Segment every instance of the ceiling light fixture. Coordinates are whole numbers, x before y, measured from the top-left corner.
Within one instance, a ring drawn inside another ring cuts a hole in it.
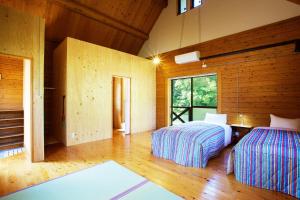
[[[153,64],[158,65],[159,65],[161,61],[159,57],[157,56],[155,56],[155,58],[154,56],[152,60]]]

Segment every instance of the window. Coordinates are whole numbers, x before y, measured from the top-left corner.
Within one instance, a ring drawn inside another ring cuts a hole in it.
[[[181,14],[187,11],[187,0],[178,0],[178,14]]]
[[[192,0],[191,3],[192,1],[191,6],[191,8],[195,8],[196,7],[201,6],[202,2],[202,0]]]
[[[178,124],[196,120],[203,120],[206,113],[217,113],[217,75],[204,75],[206,76],[191,77],[187,78],[173,79],[171,82],[171,124]]]
[[[186,12],[188,9],[189,8],[191,9],[201,6],[203,1],[201,0],[188,0],[190,1],[184,0],[177,0],[178,4],[178,15],[179,15]]]

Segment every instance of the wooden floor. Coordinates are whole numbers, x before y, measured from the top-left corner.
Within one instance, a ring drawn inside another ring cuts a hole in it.
[[[46,147],[46,161],[41,163],[35,163],[33,164],[26,162],[24,154],[18,155],[10,158],[0,159],[0,196],[56,177],[58,177],[74,171],[101,163],[108,160],[114,160],[124,166],[175,193],[187,199],[273,199],[291,199],[293,197],[280,193],[256,188],[241,184],[236,181],[233,175],[226,176],[225,171],[225,165],[230,149],[226,148],[218,157],[210,160],[206,169],[200,169],[188,168],[174,164],[173,162],[153,157],[150,152],[150,133],[143,133],[130,136],[123,136],[116,133],[113,139],[83,144],[67,148],[60,145],[52,145]]]

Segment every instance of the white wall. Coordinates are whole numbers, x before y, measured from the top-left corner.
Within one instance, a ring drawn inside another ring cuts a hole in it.
[[[262,26],[300,15],[300,6],[285,0],[207,0],[203,0],[203,5],[199,8],[194,9],[184,14],[177,16],[177,0],[169,0],[168,7],[163,10],[159,18],[150,33],[149,39],[145,42],[139,54],[141,56],[145,57],[177,49],[183,47],[218,38],[247,30]]]

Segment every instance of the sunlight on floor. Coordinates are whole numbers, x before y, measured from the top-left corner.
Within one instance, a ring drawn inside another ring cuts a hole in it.
[[[0,150],[0,158],[5,158],[11,156],[16,155],[20,153],[24,152],[25,149],[22,147],[13,149],[5,150]]]

